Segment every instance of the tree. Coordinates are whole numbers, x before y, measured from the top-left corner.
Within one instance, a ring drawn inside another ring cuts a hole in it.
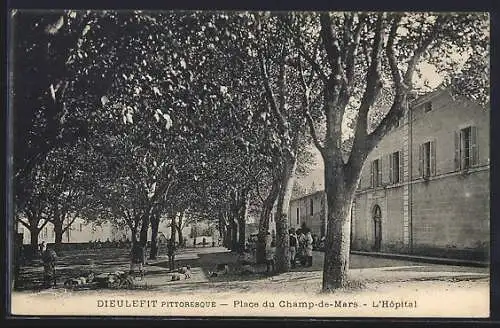
[[[46,159],[40,164],[40,173],[42,174],[43,184],[39,188],[45,188],[48,196],[44,203],[51,214],[48,219],[53,226],[54,230],[54,242],[56,252],[60,251],[61,247],[63,234],[70,229],[77,218],[85,215],[87,207],[91,207],[95,206],[88,194],[89,189],[86,183],[85,174],[85,167],[88,160],[86,151],[81,145],[67,146],[63,148],[57,148],[48,152]],[[92,221],[92,218],[87,217],[88,222]]]
[[[307,94],[304,89],[304,85],[310,86],[313,81],[312,76],[305,78],[301,69],[299,58],[299,53],[292,48],[292,42],[287,29],[287,15],[279,14],[277,15],[269,15],[257,16],[257,26],[258,38],[261,42],[258,49],[261,80],[267,111],[273,118],[272,132],[273,140],[270,145],[271,151],[275,162],[275,178],[270,195],[270,202],[274,197],[276,204],[276,272],[287,272],[290,268],[289,254],[288,221],[289,204],[300,159],[305,159],[299,155],[307,152],[308,141],[305,135],[306,125],[302,113],[308,109],[310,105],[306,98]],[[260,240],[264,240],[266,232],[261,224],[259,236]],[[265,218],[260,219],[265,222]]]
[[[31,170],[30,188],[25,193],[24,206],[16,210],[27,219],[19,221],[30,230],[32,249],[36,246],[40,230],[48,223],[52,223],[54,228],[56,251],[60,250],[63,233],[69,229],[78,216],[83,213],[84,209],[88,206],[86,194],[86,185],[82,175],[86,159],[83,148],[74,146],[67,146],[63,148],[54,148],[47,153],[45,160],[37,163]],[[42,222],[42,227],[37,225]]]
[[[472,47],[484,47],[487,43],[487,17],[483,14],[439,14],[429,13],[407,14],[402,13],[394,14],[324,13],[307,17],[298,15],[290,21],[290,31],[303,59],[321,82],[322,112],[327,129],[322,141],[310,119],[311,111],[305,113],[314,143],[321,153],[324,162],[326,198],[328,208],[325,262],[323,273],[323,290],[328,291],[346,286],[348,282],[347,271],[349,266],[350,210],[363,165],[368,155],[386,133],[391,130],[404,113],[419,63],[425,60],[437,62],[450,73],[453,61],[450,50],[456,45],[461,52]],[[346,112],[354,110],[357,115],[351,150],[346,155],[342,150],[342,123]],[[389,110],[372,130],[368,126],[369,111],[377,110],[376,103],[383,87],[390,90]],[[321,53],[311,53],[308,49],[313,49],[306,39],[321,44]]]

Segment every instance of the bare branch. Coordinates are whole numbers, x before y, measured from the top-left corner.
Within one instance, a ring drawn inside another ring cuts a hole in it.
[[[404,112],[403,107],[405,104],[407,98],[405,93],[400,95],[396,95],[389,111],[372,133],[368,135],[366,142],[370,152],[380,140],[395,124],[402,116]]]
[[[445,15],[439,15],[436,20],[429,34],[416,49],[411,59],[409,60],[407,69],[404,75],[403,83],[409,88],[412,84],[412,79],[414,71],[422,56],[432,42],[436,40],[440,32],[441,27],[443,26],[446,20]]]
[[[31,229],[30,225],[27,223],[20,219],[18,219],[18,223],[19,222],[23,225],[28,229]]]
[[[354,13],[349,12],[345,12],[344,15],[343,32],[343,36],[342,38],[343,42],[342,57],[344,61],[345,62],[347,58],[349,46],[352,36],[351,32],[353,24],[354,24]]]
[[[310,113],[310,89],[308,84],[306,83],[301,62],[299,58],[299,72],[301,85],[303,89],[303,105],[304,115],[306,119],[307,124],[308,124],[311,136],[315,145],[322,155],[324,154],[324,147],[318,138],[317,134],[312,117]]]
[[[381,12],[378,17],[371,56],[370,65],[367,72],[367,84],[358,111],[358,115],[352,149],[347,163],[346,164],[347,167],[358,164],[356,161],[365,156],[368,152],[365,145],[367,135],[368,113],[380,91],[382,87],[380,76],[381,53],[382,51],[385,27],[383,21],[384,18]]]
[[[285,134],[289,132],[287,132],[287,127],[285,119],[283,115],[283,111],[285,110],[286,104],[286,68],[287,48],[286,44],[283,44],[282,49],[281,60],[280,65],[278,85],[279,91],[279,107],[276,107],[276,116],[277,116],[281,132],[281,133]]]
[[[359,136],[362,137],[366,134],[366,122],[368,113],[380,91],[382,86],[380,75],[381,53],[383,44],[384,32],[383,15],[379,13],[377,22],[374,41],[371,56],[370,65],[367,72],[367,83],[359,109],[358,124],[356,131],[361,129]],[[357,142],[355,137],[355,144]],[[362,142],[362,140],[357,141]]]
[[[320,16],[321,31],[321,35],[324,47],[326,51],[328,60],[333,70],[333,74],[338,80],[338,76],[339,77],[344,80],[346,79],[342,64],[342,59],[340,47],[337,35],[334,29],[331,18],[328,13],[322,13]]]
[[[402,88],[401,74],[399,69],[397,63],[394,51],[394,43],[397,29],[398,25],[401,20],[401,16],[397,15],[393,20],[390,30],[387,43],[386,50],[391,71],[397,94],[401,93],[403,91]]]
[[[63,233],[67,231],[75,221],[79,214],[78,210],[73,216],[73,217],[70,222],[65,226],[67,227],[64,227],[62,231]],[[64,220],[63,221],[64,223]]]
[[[271,108],[275,113],[279,112],[276,102],[276,100],[271,87],[270,84],[269,77],[265,60],[264,56],[262,52],[263,51],[259,51],[259,62],[265,90],[266,94],[266,97]]]
[[[352,39],[352,44],[345,48],[348,49],[345,61],[346,63],[346,75],[349,85],[352,85],[354,74],[355,59],[356,59],[359,46],[361,33],[362,29],[365,25],[366,15],[359,15],[359,20],[358,24],[355,29],[353,38]]]
[[[301,39],[299,31],[293,31],[291,21],[287,19],[285,26],[292,35],[296,44],[300,54],[309,64],[323,82],[327,82],[327,78],[326,74],[318,63],[315,61],[313,56],[307,51],[305,46]],[[321,42],[321,35],[319,35],[314,49],[313,54],[315,54],[318,47]]]
[[[48,219],[44,219],[44,221],[40,227],[38,229],[39,231],[43,229],[50,221]]]
[[[309,112],[310,111],[305,111],[304,115],[308,124],[311,135],[311,136],[316,147],[320,152],[323,156],[324,154],[324,147],[322,143],[320,141],[317,135],[313,120]]]

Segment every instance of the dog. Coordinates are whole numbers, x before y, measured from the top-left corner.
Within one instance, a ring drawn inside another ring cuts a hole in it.
[[[174,281],[180,281],[181,279],[181,274],[179,273],[173,273],[171,277],[171,280]]]
[[[109,274],[107,283],[108,287],[114,288],[118,287],[119,288],[131,287],[134,283],[134,277],[131,275],[123,271],[116,271],[114,272]]]
[[[178,269],[178,273],[184,275],[184,279],[188,279],[191,278],[191,269],[189,265],[185,266]]]
[[[68,279],[64,282],[64,286],[68,287],[72,287],[80,285],[82,285],[93,282],[95,276],[94,273],[90,273],[89,275],[85,277],[83,276]]]
[[[216,277],[228,274],[229,272],[229,265],[227,264],[217,264],[215,271],[209,272],[209,277]]]

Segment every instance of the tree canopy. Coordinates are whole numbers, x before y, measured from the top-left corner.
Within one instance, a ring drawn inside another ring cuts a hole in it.
[[[14,178],[16,212],[25,214],[37,235],[40,222],[58,222],[45,208],[63,205],[89,221],[109,221],[121,226],[128,225],[134,235],[158,227],[159,218],[165,216],[175,219],[181,212],[196,214],[218,223],[221,233],[234,234],[239,227],[240,244],[249,206],[260,205],[260,237],[264,237],[272,211],[277,213],[278,256],[288,258],[288,204],[291,196],[305,192],[293,183],[296,176],[307,172],[312,163],[311,146],[318,147],[325,165],[325,186],[328,208],[327,258],[324,273],[324,290],[345,285],[349,237],[347,216],[364,161],[370,152],[404,114],[409,100],[415,92],[429,91],[436,87],[425,83],[423,64],[431,65],[442,78],[441,86],[484,105],[489,104],[489,52],[488,15],[483,13],[368,13],[346,12],[324,13],[272,12],[162,12],[97,10],[67,11],[16,11],[11,13],[14,33],[12,52],[14,135]],[[286,271],[289,260],[278,264],[279,270]],[[76,202],[67,202],[68,195],[74,195]]]

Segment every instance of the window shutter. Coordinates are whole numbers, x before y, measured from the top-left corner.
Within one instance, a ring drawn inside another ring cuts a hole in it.
[[[403,151],[401,151],[397,154],[399,154],[399,181],[402,182],[404,181],[404,165]]]
[[[371,172],[370,182],[372,189],[375,185],[374,180],[374,161],[371,162],[370,172]]]
[[[479,164],[478,144],[477,141],[477,128],[473,126],[471,128],[471,153],[472,165],[476,165]]]
[[[421,144],[419,146],[419,158],[418,156],[419,162],[419,176],[422,177],[424,173],[424,158],[423,154],[424,152],[423,148],[424,146],[425,145]]]
[[[434,140],[430,142],[430,154],[431,158],[430,159],[431,171],[431,175],[434,176],[436,175],[436,141]]]
[[[394,165],[393,154],[389,154],[388,156],[389,170],[389,183],[392,184],[394,183],[394,178],[393,180],[394,174]]]
[[[460,134],[461,136],[460,131],[455,131],[455,170],[460,170],[461,168],[461,153]]]
[[[382,167],[383,169],[382,162],[382,156],[379,160],[378,165],[378,184],[379,186],[382,185],[382,170],[383,172]]]

